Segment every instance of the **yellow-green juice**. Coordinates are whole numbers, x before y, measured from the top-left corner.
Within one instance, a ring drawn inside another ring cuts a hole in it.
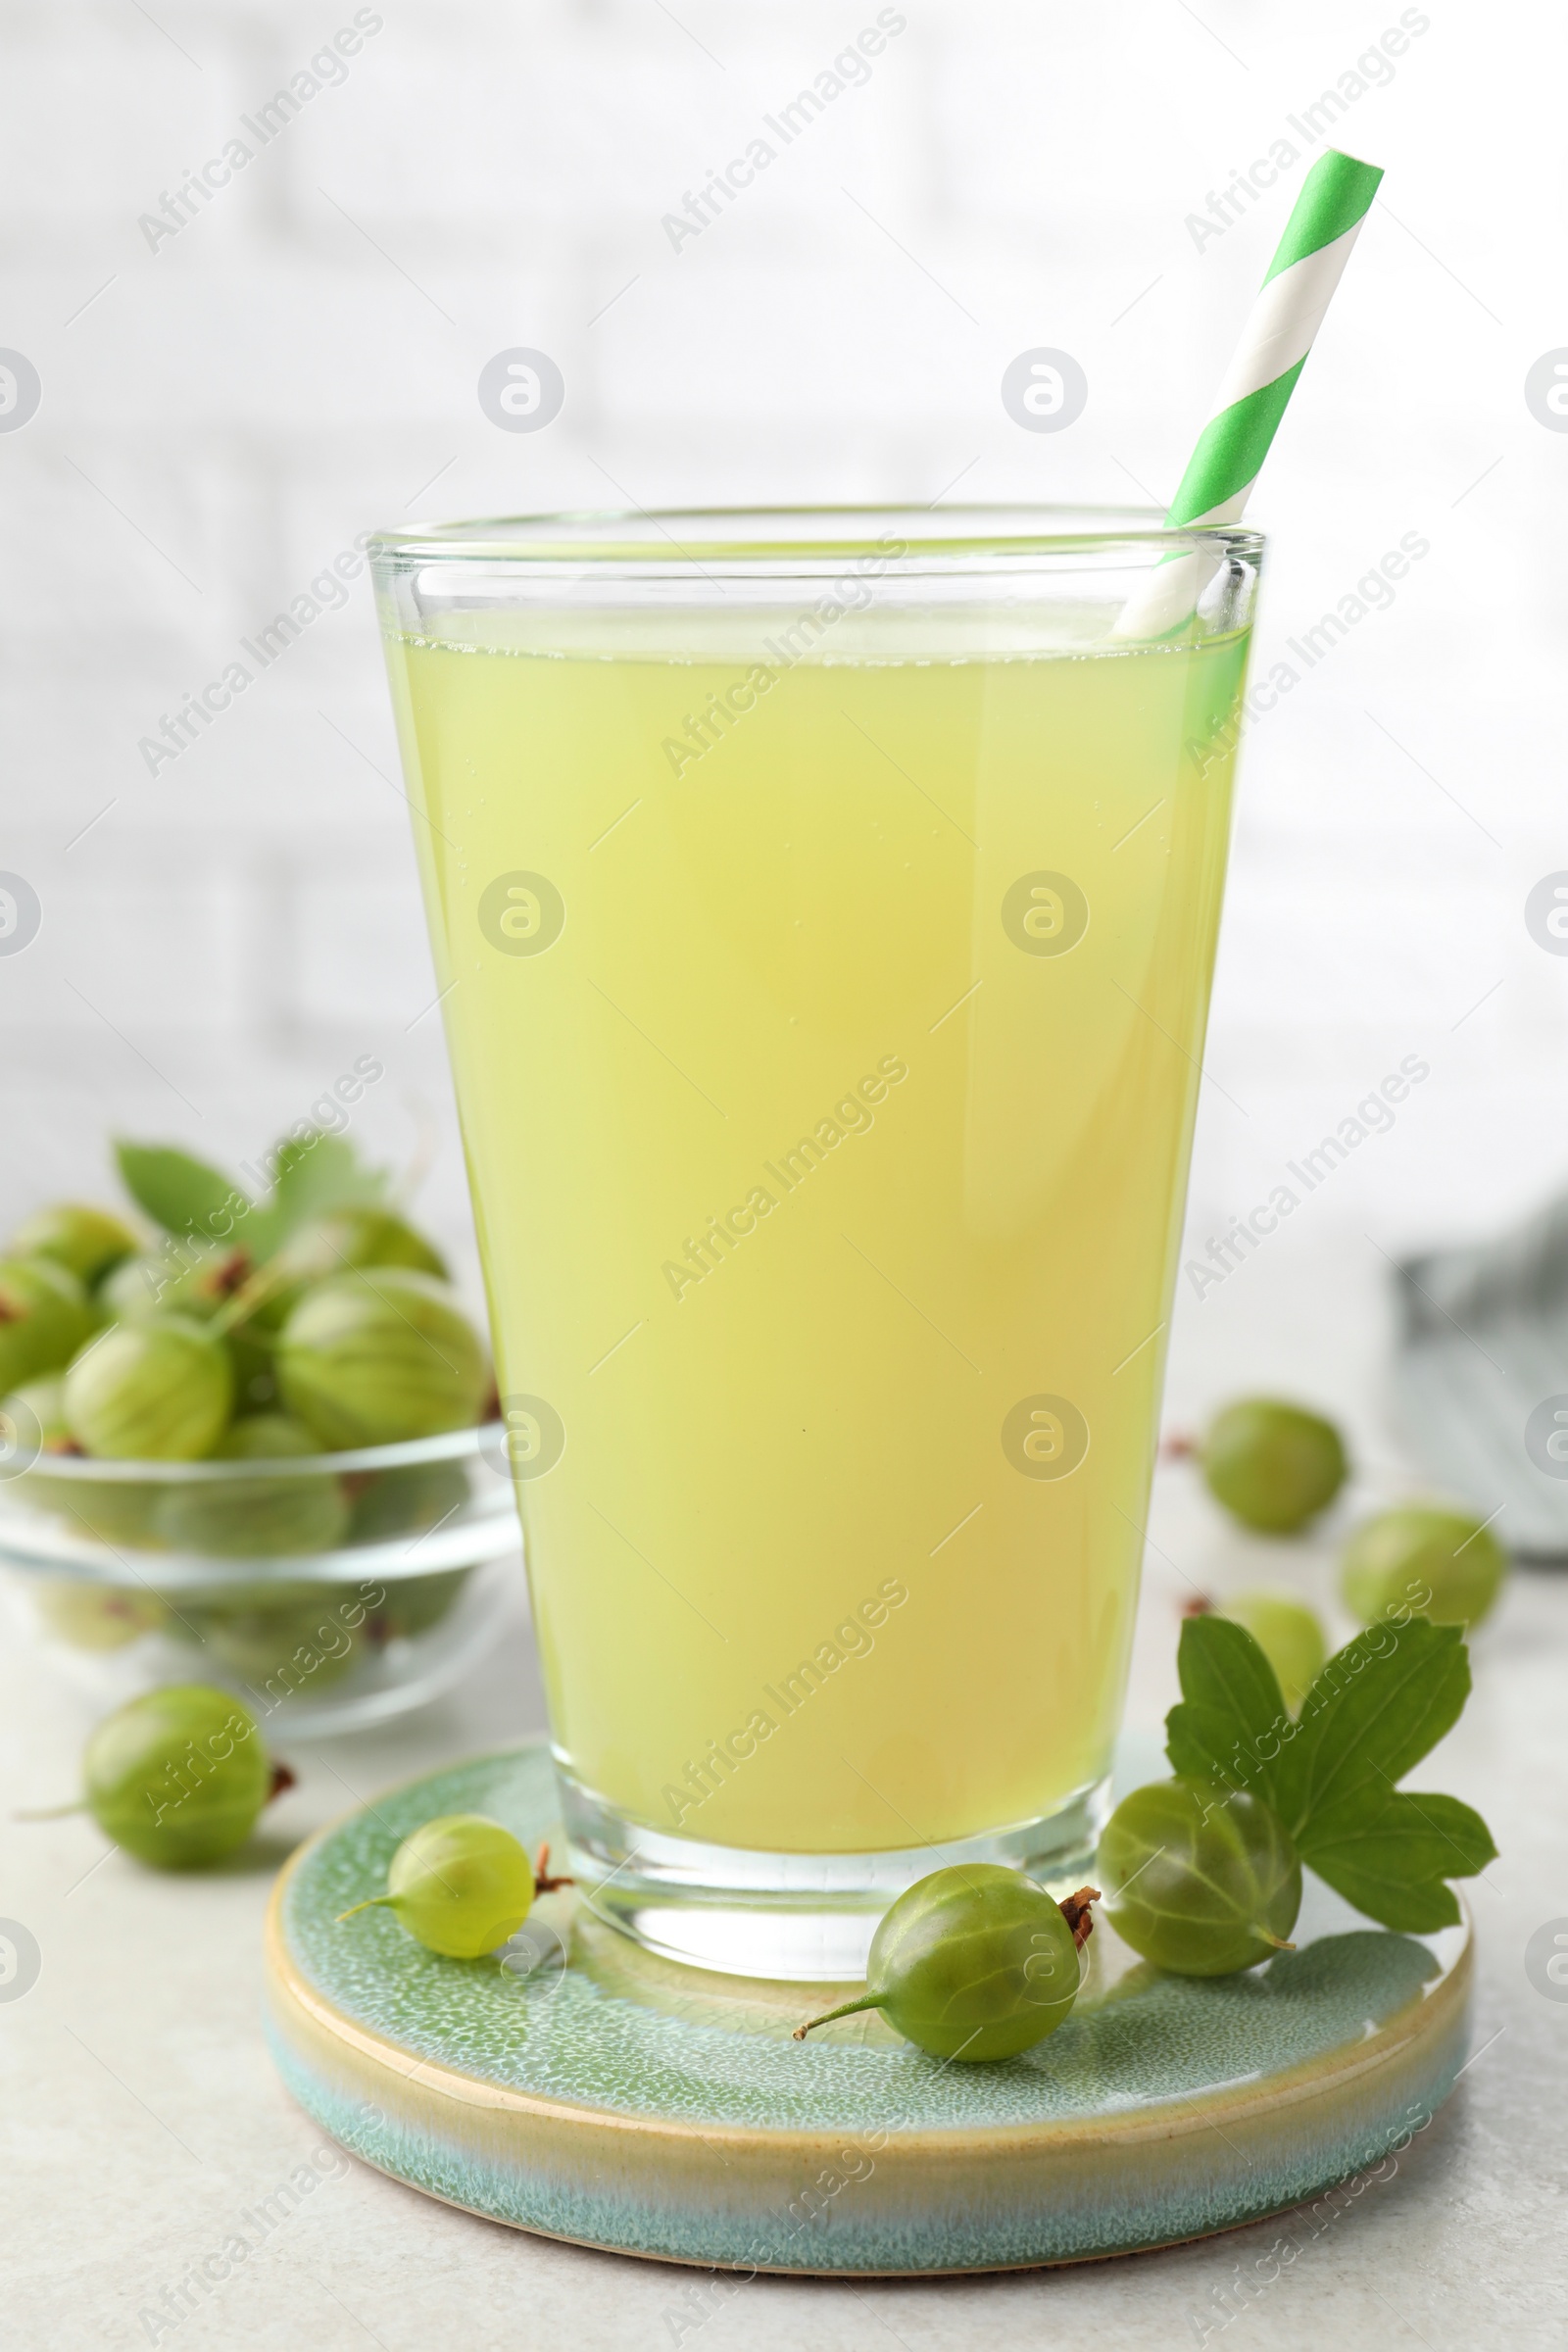
[[[1166,649],[885,654],[869,622],[783,660],[779,638],[710,661],[478,617],[388,642],[505,1398],[513,1405],[531,1589],[558,1754],[570,1777],[635,1825],[723,1846],[827,1856],[945,1843],[1051,1815],[1104,1776],[1120,1714],[1225,858],[1243,631]]]

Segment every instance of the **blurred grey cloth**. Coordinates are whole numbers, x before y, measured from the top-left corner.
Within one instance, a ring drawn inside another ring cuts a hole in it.
[[[1471,1503],[1484,1518],[1498,1512],[1495,1533],[1511,1551],[1568,1559],[1568,1199],[1563,1197],[1494,1242],[1412,1257],[1397,1265],[1396,1277],[1399,1322],[1394,1379],[1398,1413],[1417,1455],[1443,1490]]]

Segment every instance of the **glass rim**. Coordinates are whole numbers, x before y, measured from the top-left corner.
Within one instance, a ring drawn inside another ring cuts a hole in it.
[[[1266,542],[1260,530],[1235,523],[1166,528],[1159,509],[1142,506],[1010,503],[935,508],[906,505],[816,505],[564,511],[479,518],[370,533],[368,552],[376,569],[391,573],[412,566],[475,564],[543,571],[560,567],[623,576],[831,571],[859,561],[887,573],[1015,571],[1035,564],[1115,554],[1147,565],[1173,553],[1206,548],[1223,559],[1257,564]]]
[[[266,1480],[303,1480],[481,1457],[506,1447],[508,1434],[503,1422],[493,1421],[428,1438],[310,1455],[183,1460],[109,1457],[43,1451],[0,1483],[0,1497],[7,1486],[24,1493],[28,1472],[84,1485],[228,1485]]]

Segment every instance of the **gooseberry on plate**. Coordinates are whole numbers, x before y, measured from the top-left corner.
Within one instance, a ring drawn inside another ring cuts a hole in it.
[[[428,1949],[448,1957],[471,1960],[492,1952],[512,1937],[528,1914],[536,1895],[571,1882],[548,1875],[548,1847],[542,1847],[537,1869],[519,1840],[501,1824],[480,1815],[453,1815],[427,1822],[401,1842],[390,1863],[386,1892],[367,1898],[339,1915],[340,1924],[372,1907],[390,1908],[403,1927]]]
[[[1245,1791],[1225,1791],[1183,1777],[1140,1787],[1118,1804],[1102,1836],[1095,1863],[1104,1890],[1105,1913],[1118,1934],[1141,1957],[1173,1974],[1208,1978],[1237,1972],[1288,1947],[1301,1898],[1301,1869],[1293,1842],[1269,1805]]]
[[[985,2062],[1012,2057],[1034,2046],[1057,2029],[1071,2011],[1081,1981],[1079,1950],[1092,1926],[1093,1887],[1083,1889],[1064,1906],[1016,1871],[990,1864],[951,1866],[931,1874],[903,1892],[883,1917],[873,1937],[867,1963],[867,1992],[796,2029],[798,2041],[817,2026],[863,2011],[878,2009],[904,2037],[939,2059]]]

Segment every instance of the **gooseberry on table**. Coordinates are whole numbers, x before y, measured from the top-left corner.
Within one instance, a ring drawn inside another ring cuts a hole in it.
[[[169,1686],[128,1701],[101,1722],[88,1739],[83,1761],[83,1797],[63,1812],[86,1809],[115,1844],[143,1862],[164,1869],[199,1868],[220,1860],[245,1842],[265,1805],[294,1780],[287,1767],[271,1762],[253,1714],[229,1693],[199,1685]]]
[[[1489,1526],[1463,1509],[1440,1503],[1404,1504],[1377,1514],[1356,1528],[1346,1543],[1341,1561],[1341,1593],[1348,1610],[1366,1626],[1402,1611],[1424,1616],[1438,1624],[1476,1625],[1491,1611],[1505,1579],[1509,1558]]]
[[[999,1865],[956,1865],[934,1872],[906,1890],[886,1912],[873,1937],[867,1963],[867,1992],[797,2028],[797,2041],[821,2025],[867,2010],[879,2010],[905,2038],[941,2059],[984,2063],[1012,2057],[1036,2045],[1060,2026],[1072,2008],[1081,1981],[1079,1952],[1094,1925],[1090,1907],[1099,1891],[1087,1886],[1061,1904],[1021,1874]]]
[[[387,1891],[366,1898],[338,1916],[340,1924],[370,1908],[389,1908],[409,1934],[430,1950],[451,1958],[477,1959],[497,1949],[517,1932],[537,1896],[573,1882],[548,1873],[549,1847],[543,1845],[535,1865],[518,1839],[501,1824],[481,1815],[453,1815],[427,1822],[400,1843],[389,1866]]]
[[[1293,1842],[1270,1806],[1244,1791],[1224,1791],[1183,1777],[1135,1788],[1115,1809],[1101,1838],[1095,1865],[1103,1886],[1105,1914],[1121,1938],[1143,1957],[1172,1974],[1212,1978],[1250,1967],[1289,1945],[1301,1900],[1301,1867]]]
[[[1226,1597],[1217,1603],[1200,1600],[1190,1605],[1189,1614],[1211,1612],[1244,1627],[1258,1643],[1278,1679],[1289,1713],[1298,1714],[1306,1693],[1329,1655],[1322,1622],[1308,1604],[1289,1593],[1255,1591]]]
[[[1330,1504],[1344,1484],[1348,1468],[1344,1443],[1337,1428],[1325,1418],[1296,1404],[1275,1398],[1257,1397],[1235,1401],[1216,1414],[1197,1446],[1180,1441],[1175,1450],[1195,1452],[1209,1492],[1231,1515],[1252,1531],[1270,1534],[1296,1534]]]

